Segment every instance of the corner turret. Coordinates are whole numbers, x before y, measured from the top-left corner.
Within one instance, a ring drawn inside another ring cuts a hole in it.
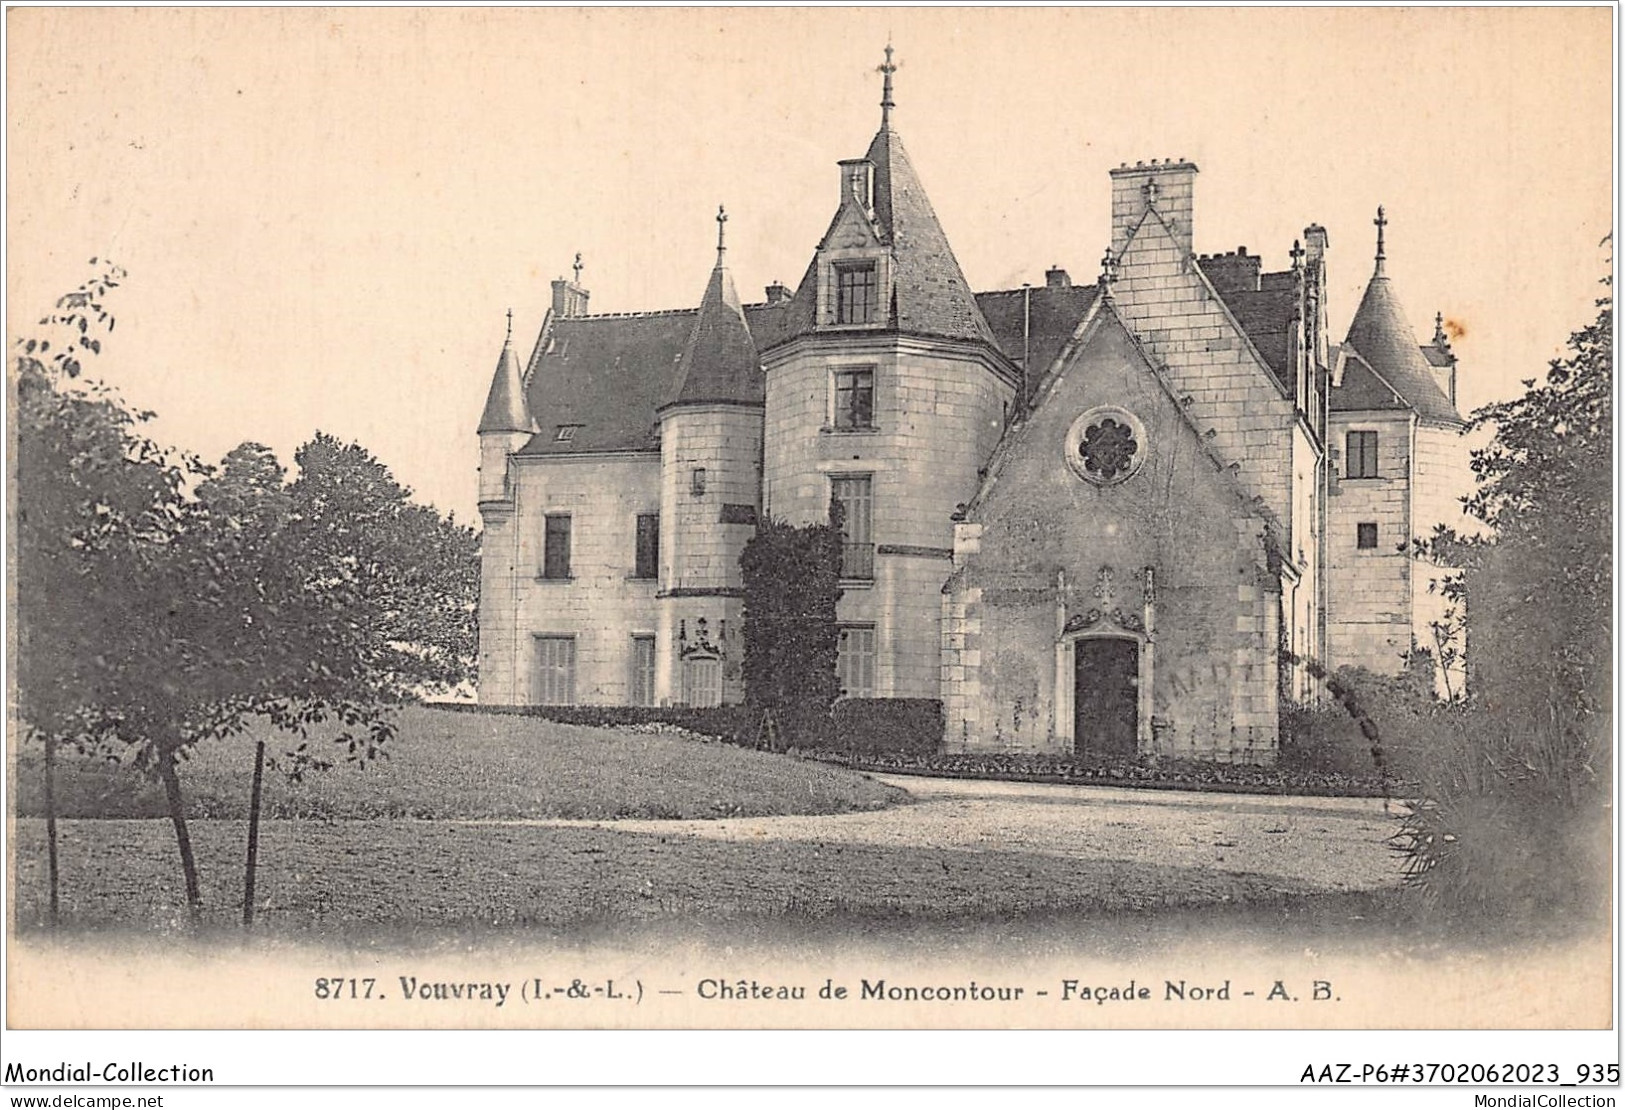
[[[507,494],[507,457],[525,443],[534,432],[535,427],[526,402],[523,378],[512,342],[512,309],[508,313],[507,333],[492,381],[478,429],[481,447],[479,500],[483,502],[504,500]]]

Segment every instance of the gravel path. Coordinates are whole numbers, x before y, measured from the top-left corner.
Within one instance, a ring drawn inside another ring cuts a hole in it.
[[[1386,841],[1397,828],[1397,806],[1387,813],[1378,799],[1265,796],[896,776],[874,776],[909,791],[915,803],[886,810],[830,816],[790,816],[701,821],[533,821],[492,823],[597,829],[757,844],[769,842],[1025,854],[1053,859],[1190,868],[1263,878],[1273,890],[1298,893],[1355,891],[1400,884],[1400,859]]]

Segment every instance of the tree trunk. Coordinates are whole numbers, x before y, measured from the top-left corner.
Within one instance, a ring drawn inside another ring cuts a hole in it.
[[[171,818],[175,831],[185,880],[188,904],[194,919],[201,913],[201,899],[197,871],[185,817],[183,797],[175,766],[173,751],[166,751],[159,758],[159,773],[164,784]]]
[[[257,744],[251,795],[251,805],[245,874],[243,910],[243,922],[245,929],[252,926],[254,914],[255,880],[257,862],[263,775],[265,756],[265,743],[262,739]]]
[[[55,792],[55,762],[57,738],[48,732],[44,739],[45,746],[44,765],[44,796],[48,853],[49,899],[49,914],[51,923],[54,927],[58,923],[59,911],[59,886],[58,843]]]

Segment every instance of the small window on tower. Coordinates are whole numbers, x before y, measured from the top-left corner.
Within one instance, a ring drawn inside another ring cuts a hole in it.
[[[833,424],[835,428],[844,430],[873,429],[874,395],[874,372],[871,368],[837,370],[834,375],[834,403]]]
[[[1357,548],[1364,550],[1375,550],[1378,545],[1378,525],[1374,522],[1362,522],[1357,524]]]
[[[1350,479],[1379,478],[1378,459],[1378,433],[1374,431],[1350,431],[1346,438],[1345,477]]]
[[[875,322],[878,299],[878,284],[875,262],[869,261],[858,263],[836,264],[835,271],[837,287],[836,306],[836,322],[840,324],[867,324]]]

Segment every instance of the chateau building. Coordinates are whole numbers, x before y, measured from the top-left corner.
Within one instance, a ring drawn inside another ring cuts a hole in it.
[[[770,285],[762,302],[742,304],[726,264],[725,215],[719,209],[717,257],[696,309],[593,316],[580,274],[559,281],[527,362],[504,344],[479,427],[483,565],[480,610],[480,700],[493,704],[715,705],[743,700],[741,552],[763,514],[799,524],[823,520],[838,501],[845,534],[839,670],[845,696],[940,699],[947,750],[1094,751],[1261,762],[1274,759],[1282,704],[1312,695],[1305,661],[1397,672],[1413,646],[1433,647],[1441,571],[1400,549],[1458,514],[1467,469],[1455,399],[1456,360],[1441,329],[1420,345],[1384,270],[1386,216],[1378,208],[1375,269],[1344,341],[1333,342],[1327,329],[1326,229],[1311,223],[1276,272],[1251,253],[1193,254],[1196,166],[1180,159],[1123,165],[1110,172],[1111,224],[1098,280],[1082,286],[1056,266],[1039,286],[973,293],[896,131],[888,48],[880,126],[863,156],[840,161],[833,217],[797,288]]]

